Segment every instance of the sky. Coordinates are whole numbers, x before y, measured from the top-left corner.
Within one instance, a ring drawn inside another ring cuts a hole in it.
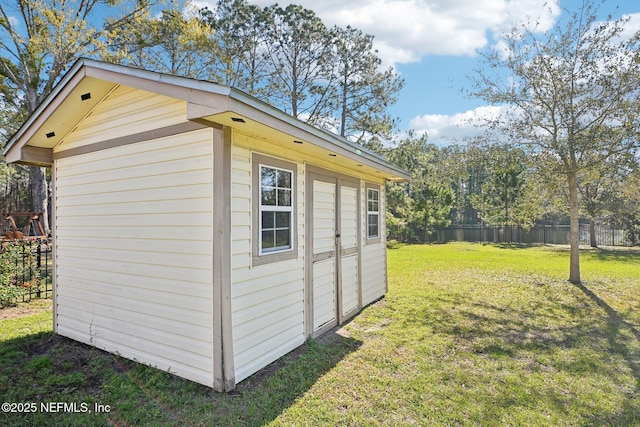
[[[374,46],[386,67],[391,66],[405,79],[405,86],[391,110],[392,114],[400,119],[399,129],[402,134],[412,130],[419,134],[428,133],[428,141],[440,145],[448,145],[479,132],[466,120],[474,115],[491,114],[492,108],[478,100],[470,99],[463,93],[479,63],[477,50],[487,48],[500,42],[500,33],[511,28],[515,22],[538,21],[540,30],[550,29],[557,20],[567,19],[568,11],[578,11],[583,0],[312,0],[300,0],[289,2],[283,0],[276,2],[283,7],[292,2],[314,11],[327,26],[352,26],[374,36]],[[640,0],[607,0],[601,10],[604,19],[609,12],[615,18],[628,14],[632,16],[630,24],[640,28]],[[248,0],[253,4],[264,7],[273,4],[275,0]]]

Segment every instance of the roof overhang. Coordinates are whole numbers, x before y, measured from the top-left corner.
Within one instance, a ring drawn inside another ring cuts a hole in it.
[[[326,157],[332,163],[355,168],[390,181],[410,180],[409,174],[378,155],[346,139],[316,128],[238,90],[214,83],[169,75],[86,59],[79,59],[39,107],[5,146],[4,153],[7,163],[18,163],[41,166],[50,166],[53,162],[53,149],[107,96],[119,86],[127,86],[187,101],[187,120],[211,126],[226,126],[261,140],[273,142],[286,148],[321,158]]]

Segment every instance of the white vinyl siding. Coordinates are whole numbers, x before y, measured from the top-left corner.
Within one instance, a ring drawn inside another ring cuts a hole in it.
[[[379,299],[384,296],[387,290],[386,234],[385,221],[380,221],[379,228],[380,239],[374,243],[370,242],[365,233],[363,235],[361,270],[362,274],[362,299],[363,307]],[[362,220],[362,224],[367,224],[368,211],[367,204],[367,188],[371,188],[371,184],[365,184],[362,188],[363,199]],[[384,186],[374,188],[380,188],[379,195],[379,211],[381,215],[385,212],[384,199],[385,201]]]
[[[213,171],[212,130],[197,131],[56,160],[55,165],[56,240],[57,332],[63,335],[156,367],[209,386],[213,383],[212,243],[213,229]]]
[[[362,293],[363,307],[381,298],[386,292],[387,277],[386,276],[386,249],[384,244],[376,244],[363,247],[362,256]]]
[[[248,149],[236,146],[236,142],[244,142],[247,146],[255,142],[245,136],[234,134],[234,146],[232,150],[232,181],[231,185],[232,227],[232,276],[231,292],[235,379],[239,382],[304,343],[304,258],[297,255],[304,250],[302,231],[304,222],[304,207],[300,201],[304,200],[304,168],[298,164],[297,183],[294,199],[298,228],[294,237],[297,241],[296,258],[260,265],[252,265],[252,208],[252,154]]]

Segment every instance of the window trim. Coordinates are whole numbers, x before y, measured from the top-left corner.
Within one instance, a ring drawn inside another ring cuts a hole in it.
[[[369,183],[365,183],[364,200],[364,205],[366,237],[366,244],[371,244],[380,243],[382,240],[382,233],[383,233],[381,217],[382,207],[382,195],[381,186]],[[369,236],[369,217],[370,213],[369,208],[369,190],[377,191],[378,195],[378,206],[377,215],[378,219],[377,223],[378,227],[378,236]]]
[[[252,242],[252,266],[263,265],[297,258],[297,196],[297,164],[257,153],[252,153],[252,160]],[[261,167],[277,169],[291,172],[291,208],[285,211],[291,212],[290,229],[290,238],[291,246],[285,249],[263,252],[262,247],[262,237],[261,220],[263,209],[261,202]]]

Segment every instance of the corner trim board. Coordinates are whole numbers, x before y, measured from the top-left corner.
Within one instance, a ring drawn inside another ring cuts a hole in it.
[[[231,128],[218,129],[213,128],[213,189],[213,226],[214,231],[213,240],[213,264],[214,344],[214,388],[218,391],[230,391],[236,387],[234,361],[231,300],[231,257],[229,249],[231,245],[231,209],[229,201],[231,196]]]

